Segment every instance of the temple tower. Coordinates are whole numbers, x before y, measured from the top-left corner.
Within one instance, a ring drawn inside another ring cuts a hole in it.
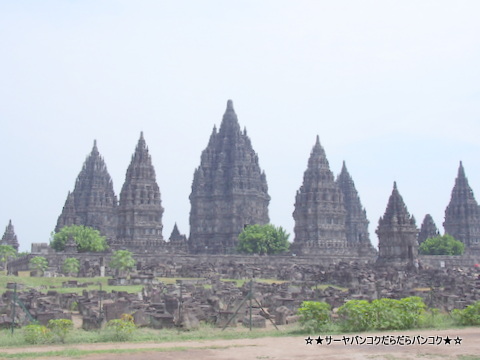
[[[146,143],[142,132],[129,166],[126,173],[126,178],[121,191],[118,209],[118,232],[114,247],[139,252],[151,251],[157,249],[164,243],[162,233],[162,217],[164,210],[161,204],[161,197],[159,187],[156,181],[156,175]]]
[[[458,173],[452,193],[450,202],[445,211],[445,220],[443,224],[446,233],[452,236],[456,239],[463,242],[467,247],[480,246],[480,210],[477,202],[475,199],[474,194],[468,183],[462,163],[460,162]]]
[[[19,247],[19,243],[13,227],[12,222],[10,219],[9,222],[2,237],[0,241],[0,245],[9,245],[13,247],[18,252]]]
[[[245,226],[251,224],[265,224],[269,222],[268,205],[270,200],[265,173],[260,169],[258,157],[252,147],[251,142],[245,130],[241,131],[232,101],[229,100],[219,131],[214,128],[206,148],[202,153],[200,166],[195,170],[190,199],[191,203],[189,248],[191,253],[203,253],[218,254],[234,252],[238,240],[238,236]]]
[[[294,247],[295,251],[306,252],[301,250],[305,245],[309,247],[321,247],[325,248],[334,247],[342,247],[346,246],[347,239],[346,232],[346,219],[347,213],[344,204],[344,196],[340,188],[334,179],[334,175],[330,170],[324,149],[320,144],[318,135],[315,144],[311,152],[307,169],[304,174],[303,183],[296,195],[295,208],[293,215],[295,221],[294,234],[295,232]]]
[[[169,244],[172,250],[176,253],[184,253],[188,252],[188,243],[186,235],[180,233],[180,232],[176,223],[175,224],[171,234],[169,238]]]
[[[422,222],[420,230],[418,234],[418,241],[419,245],[425,241],[426,239],[436,237],[440,235],[440,234],[436,225],[431,215],[427,214]]]
[[[379,255],[377,261],[378,265],[392,266],[393,265],[414,265],[418,257],[418,249],[417,236],[418,230],[416,226],[414,217],[409,214],[404,202],[397,188],[396,182],[394,185],[393,190],[389,200],[384,216],[380,218],[376,232],[379,240]]]
[[[343,194],[344,203],[346,211],[346,232],[347,242],[352,244],[359,243],[371,244],[368,229],[369,222],[367,218],[365,209],[363,208],[353,180],[348,171],[344,161],[343,163],[342,169],[336,180],[339,187]]]
[[[117,199],[114,192],[112,180],[107,170],[105,163],[98,150],[95,139],[92,151],[87,157],[82,169],[77,178],[73,192],[68,194],[66,202],[62,212],[58,219],[55,231],[58,232],[62,227],[73,224],[93,227],[106,237],[110,244],[115,237],[117,221],[116,216]]]

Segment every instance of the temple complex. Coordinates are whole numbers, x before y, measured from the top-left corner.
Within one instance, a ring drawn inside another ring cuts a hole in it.
[[[417,238],[418,230],[416,226],[414,217],[410,215],[404,202],[398,190],[395,182],[393,190],[388,202],[384,216],[380,218],[376,232],[379,240],[378,246],[379,252],[376,264],[381,265],[389,266],[396,265],[414,265],[418,257],[418,245]]]
[[[440,234],[432,217],[430,214],[427,214],[424,219],[421,225],[420,230],[418,234],[418,241],[419,245],[425,241],[426,239],[436,237],[440,235]]]
[[[118,227],[117,236],[113,247],[138,252],[145,252],[155,250],[164,244],[162,233],[162,217],[164,210],[161,204],[161,197],[159,187],[156,181],[156,175],[146,143],[142,132],[129,166],[126,173],[126,178],[121,191],[117,213],[118,217]]]
[[[106,236],[108,242],[111,243],[115,239],[117,227],[117,219],[116,215],[117,199],[113,189],[113,184],[105,163],[98,150],[96,141],[94,141],[93,149],[87,158],[80,173],[77,178],[73,192],[69,192],[62,212],[58,219],[55,231],[58,232],[62,227],[75,224],[80,225],[89,226],[99,230],[102,235]]]
[[[12,222],[10,219],[9,222],[5,229],[5,231],[0,241],[0,245],[9,245],[13,247],[17,252],[19,248],[19,243],[13,227]]]
[[[294,234],[294,248],[296,252],[302,253],[308,250],[311,254],[313,249],[318,248],[334,248],[346,246],[347,240],[346,221],[347,213],[344,203],[344,194],[335,180],[333,174],[330,170],[328,161],[324,150],[317,135],[315,144],[309,157],[307,169],[304,174],[303,183],[297,192],[293,216],[295,221]]]
[[[455,239],[463,242],[467,248],[480,246],[480,209],[475,197],[466,177],[462,162],[460,162],[458,173],[451,195],[451,199],[445,211],[445,220],[443,224],[446,233],[454,237]]]
[[[207,147],[203,150],[199,167],[195,169],[191,192],[190,237],[181,234],[176,224],[168,240],[164,241],[162,217],[164,211],[153,165],[144,137],[141,133],[125,177],[118,203],[106,165],[98,150],[96,140],[77,178],[74,190],[69,192],[55,230],[59,231],[62,227],[75,224],[93,227],[106,237],[111,250],[127,249],[137,254],[234,254],[240,232],[249,224],[265,224],[269,222],[268,207],[270,199],[265,174],[260,168],[258,157],[245,130],[241,130],[231,99],[229,100],[219,130],[214,126]],[[302,256],[311,255],[317,258],[356,261],[370,261],[378,255],[371,243],[368,228],[369,222],[352,178],[344,162],[340,174],[335,179],[318,135],[309,157],[302,184],[295,196],[294,222],[294,240],[289,254]],[[431,216],[426,214],[419,232],[395,184],[384,215],[380,218],[376,232],[379,239],[378,265],[415,264],[418,252],[418,245],[428,238],[438,236],[439,232]],[[480,209],[466,178],[462,163],[460,163],[450,202],[445,212],[445,232],[465,243],[468,256],[480,255]],[[0,243],[12,245],[18,250],[18,242],[10,220]],[[75,242],[70,238],[70,252],[76,252]]]
[[[202,153],[200,166],[195,170],[190,199],[191,204],[190,223],[189,252],[194,253],[225,254],[234,252],[238,236],[247,224],[265,224],[269,222],[268,207],[270,199],[265,174],[260,168],[257,154],[253,149],[249,138],[245,130],[241,131],[232,101],[230,99],[219,130],[214,127],[207,146]]]

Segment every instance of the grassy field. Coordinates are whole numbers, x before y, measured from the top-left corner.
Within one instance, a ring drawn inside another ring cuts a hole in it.
[[[101,285],[102,290],[109,292],[113,290],[118,291],[125,291],[131,293],[136,293],[142,291],[143,285],[109,286],[107,277],[82,278],[74,277],[63,277],[51,278],[41,277],[19,276],[6,276],[0,273],[0,294],[8,290],[6,287],[7,283],[16,283],[24,286],[24,290],[32,288],[42,292],[53,290],[59,293],[74,293],[81,294],[85,290],[99,290]],[[175,284],[179,280],[187,280],[191,281],[200,280],[204,280],[197,278],[156,278],[165,284]],[[74,280],[87,285],[86,287],[70,288],[63,288],[61,283]],[[250,280],[246,279],[237,280],[231,279],[221,279],[222,281],[235,283],[238,288],[242,286]],[[261,283],[283,283],[286,281],[270,279],[257,279],[254,281]],[[203,285],[204,287],[208,288],[212,285]],[[326,287],[329,285],[320,285],[319,287]],[[19,286],[17,291],[22,291]]]

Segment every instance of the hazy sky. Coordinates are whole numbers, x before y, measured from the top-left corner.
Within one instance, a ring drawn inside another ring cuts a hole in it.
[[[141,130],[143,131],[153,160],[164,207],[164,235],[167,239],[176,221],[182,233],[189,234],[189,197],[194,169],[199,166],[201,151],[206,147],[213,125],[219,125],[228,99],[232,99],[241,126],[246,128],[266,174],[271,198],[270,217],[273,224],[287,228],[293,241],[293,205],[317,133],[328,157],[331,169],[337,176],[345,159],[370,221],[370,239],[377,245],[375,229],[385,209],[394,181],[419,227],[426,213],[431,214],[440,230],[461,159],[473,191],[480,195],[480,1],[278,1],[117,1],[0,1],[0,129],[1,133],[0,232],[11,218],[23,250],[30,250],[31,242],[47,242],[95,138],[118,195]]]

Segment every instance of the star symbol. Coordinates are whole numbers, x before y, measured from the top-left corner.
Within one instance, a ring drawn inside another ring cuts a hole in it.
[[[306,345],[311,344],[312,344],[313,339],[309,336],[309,337],[305,339],[306,343]]]
[[[316,340],[317,344],[322,344],[322,343],[324,339],[323,339],[319,336]]]
[[[458,336],[453,340],[455,341],[455,345],[461,345],[462,338],[459,338]]]
[[[453,340],[449,338],[448,335],[444,338],[444,343],[447,344],[451,344],[451,340]]]

